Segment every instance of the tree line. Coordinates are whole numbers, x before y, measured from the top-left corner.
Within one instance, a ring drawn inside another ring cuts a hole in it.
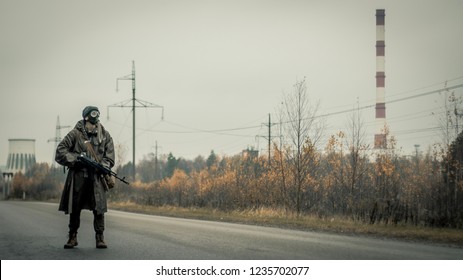
[[[400,156],[393,150],[378,151],[373,157],[363,150],[356,152],[342,150],[340,135],[331,137],[325,151],[318,151],[307,146],[304,151],[313,163],[305,175],[297,174],[302,171],[287,159],[289,151],[274,146],[271,160],[266,156],[239,155],[219,157],[212,152],[206,161],[202,156],[192,160],[176,159],[177,163],[171,174],[167,172],[158,180],[136,180],[130,187],[120,183],[110,194],[111,199],[118,201],[131,201],[139,204],[161,206],[169,205],[188,208],[193,207],[202,207],[226,211],[267,208],[276,209],[291,216],[315,215],[321,218],[343,217],[368,223],[403,224],[461,228],[463,223],[463,193],[461,187],[461,172],[457,164],[451,163],[454,159],[450,156],[443,160],[431,149],[426,154],[413,157]],[[159,169],[167,168],[174,157],[170,155],[170,161],[158,161]],[[153,160],[145,159],[142,163],[148,166],[153,165]],[[143,169],[139,168],[139,177],[142,178]],[[130,174],[130,165],[125,170]]]

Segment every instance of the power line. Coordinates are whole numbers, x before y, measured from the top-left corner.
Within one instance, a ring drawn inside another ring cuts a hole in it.
[[[449,87],[445,87],[440,89],[430,91],[415,95],[407,97],[400,98],[393,100],[385,102],[387,103],[393,103],[411,99],[428,95],[436,93],[439,93],[443,91],[450,91],[450,90],[458,88],[463,87],[463,84],[459,84],[454,86]]]
[[[458,84],[458,85],[447,87],[422,93],[406,97],[390,100],[386,101],[386,104],[394,103],[412,99],[432,94],[439,93],[443,91],[447,91],[458,88],[463,87],[463,84]],[[345,113],[352,112],[358,110],[362,110],[370,108],[372,108],[377,104],[371,104],[365,106],[349,109],[339,111],[316,116],[313,118],[331,116]]]
[[[220,129],[207,129],[195,128],[176,123],[169,121],[164,121],[164,122],[172,125],[188,129],[188,131],[174,130],[158,130],[138,128],[136,129],[147,131],[160,133],[173,134],[185,134],[208,133],[242,137],[247,135],[226,134],[225,132],[237,131],[261,128],[261,125],[245,126]],[[459,84],[454,86],[442,88],[406,97],[390,100],[386,102],[387,104],[394,103],[421,97],[432,94],[439,93],[445,90],[447,91],[458,88],[463,87],[463,84]],[[377,104],[371,104],[369,105],[361,106],[354,108],[336,111],[319,115],[309,118],[312,119],[326,117],[362,110],[372,108]],[[292,121],[284,121],[286,122],[281,122],[281,124],[289,123]]]
[[[234,132],[257,129],[261,129],[262,125],[247,125],[235,127],[219,129],[205,129],[192,127],[185,125],[169,121],[163,121],[162,123],[168,124],[176,127],[183,128],[180,130],[159,129],[145,128],[135,128],[147,132],[151,132],[165,134],[210,134],[228,136],[249,138],[251,137],[255,137],[256,134],[238,134]],[[453,86],[436,89],[418,93],[409,96],[392,99],[387,101],[386,103],[397,103],[433,94],[451,90],[463,87],[463,84],[458,84]],[[363,106],[357,106],[354,108],[336,111],[317,115],[310,118],[311,119],[334,116],[336,115],[373,108],[376,104],[370,104]],[[422,134],[426,132],[436,132],[438,128],[432,127],[428,128],[405,130],[395,132],[395,134],[399,135]],[[404,115],[409,117],[407,119],[413,119],[418,118],[424,111],[421,112],[408,114]],[[396,122],[403,121],[404,116],[390,118]],[[290,121],[282,122],[278,124],[290,123]],[[265,139],[272,138],[271,134]],[[253,122],[247,122],[250,124]]]

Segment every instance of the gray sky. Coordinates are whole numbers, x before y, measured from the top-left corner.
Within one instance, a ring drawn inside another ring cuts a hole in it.
[[[442,87],[447,80],[449,86],[463,84],[463,0],[363,1],[323,0],[199,1],[141,0],[125,1],[0,0],[0,166],[6,163],[9,138],[36,138],[36,153],[38,162],[52,162],[54,144],[46,141],[54,137],[57,115],[63,125],[75,126],[85,105],[97,105],[102,113],[102,123],[111,133],[116,143],[127,150],[126,161],[131,160],[132,130],[131,110],[127,108],[109,108],[109,120],[106,106],[130,99],[132,95],[130,81],[121,81],[116,93],[116,79],[131,73],[132,60],[136,61],[136,98],[165,106],[165,119],[161,122],[161,109],[137,109],[137,161],[153,151],[157,140],[160,154],[172,152],[174,156],[192,159],[198,155],[207,156],[212,149],[218,154],[233,155],[250,146],[266,150],[265,139],[255,136],[266,134],[266,127],[262,125],[281,103],[283,92],[290,92],[294,83],[306,77],[309,94],[314,101],[320,100],[320,113],[331,113],[353,108],[358,100],[361,107],[374,104],[376,96],[375,81],[376,62],[375,55],[375,9],[386,9],[386,101],[417,95]],[[442,112],[443,94],[433,94],[386,105],[387,120],[405,153],[413,153],[415,143],[424,151],[429,144],[440,140],[434,127],[438,126],[435,116]],[[327,118],[327,135],[346,128],[347,114],[336,114]],[[373,142],[374,126],[374,108],[362,110],[369,141]],[[457,88],[454,93],[461,97],[463,88]],[[62,129],[62,137],[70,130]]]

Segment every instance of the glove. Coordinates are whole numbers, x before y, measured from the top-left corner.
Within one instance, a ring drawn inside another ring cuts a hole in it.
[[[66,164],[70,167],[74,167],[79,161],[79,159],[78,156],[80,156],[76,153],[67,153],[66,156],[66,160],[68,164]]]

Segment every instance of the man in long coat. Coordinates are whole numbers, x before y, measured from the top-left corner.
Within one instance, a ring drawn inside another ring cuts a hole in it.
[[[107,248],[103,234],[105,228],[104,213],[107,212],[107,203],[106,196],[107,188],[102,175],[92,168],[85,166],[77,157],[83,153],[87,156],[92,158],[108,168],[112,168],[115,162],[114,147],[112,138],[99,121],[100,112],[96,106],[88,106],[83,109],[82,115],[83,119],[77,122],[74,128],[64,138],[57,147],[55,161],[62,165],[68,167],[68,172],[61,198],[59,209],[70,215],[69,222],[69,239],[63,248],[72,248],[78,245],[77,238],[77,232],[80,226],[80,220],[81,210],[85,209],[93,211],[94,219],[94,228],[97,248]],[[90,142],[92,148],[88,147]]]

